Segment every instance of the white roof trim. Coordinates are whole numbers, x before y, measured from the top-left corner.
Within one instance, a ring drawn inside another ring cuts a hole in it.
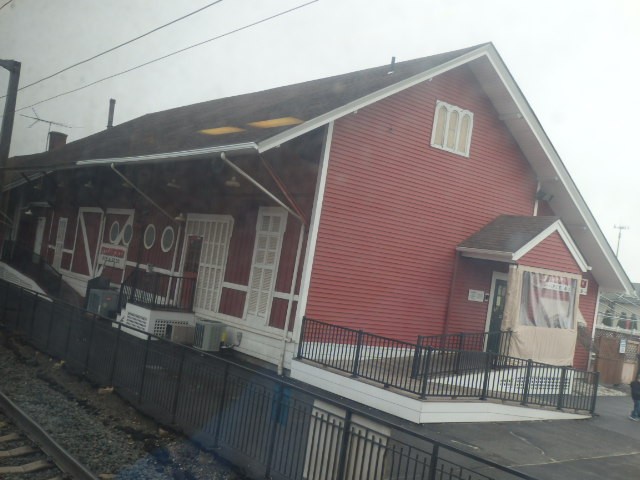
[[[486,45],[430,69],[348,103],[340,107],[312,119],[258,143],[258,151],[262,153],[301,135],[337,119],[397,93],[481,57],[486,55]]]
[[[588,229],[592,234],[601,251],[614,271],[616,276],[627,292],[633,291],[631,283],[619,262],[614,256],[612,251],[597,223],[587,206],[556,151],[520,90],[492,44],[482,47],[488,59],[526,122],[555,171],[565,190],[570,197]]]
[[[457,247],[456,250],[460,252],[465,257],[502,262],[514,263],[513,254],[512,252],[497,251],[491,250],[474,248],[466,247]]]
[[[554,232],[558,232],[561,238],[567,247],[569,251],[583,273],[591,270],[586,261],[561,221],[562,220],[557,220],[541,232],[519,249],[513,254],[513,260],[516,261],[528,253]]]
[[[181,158],[190,158],[206,156],[210,154],[246,150],[257,150],[257,145],[252,142],[233,144],[190,150],[127,157],[121,157],[101,159],[96,159],[80,160],[76,162],[76,166],[91,166],[105,164],[147,163],[165,160],[173,160]]]

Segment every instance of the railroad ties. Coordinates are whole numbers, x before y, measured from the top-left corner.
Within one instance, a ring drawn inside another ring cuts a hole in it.
[[[0,392],[0,478],[6,478],[9,474],[13,478],[18,478],[22,480],[35,479],[60,480],[64,478],[71,478],[80,480],[89,479],[93,480],[97,478],[92,474],[59,445],[27,415]]]

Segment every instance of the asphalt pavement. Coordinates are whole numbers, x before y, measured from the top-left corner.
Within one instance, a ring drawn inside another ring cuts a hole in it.
[[[598,396],[596,414],[593,418],[578,420],[566,420],[490,423],[457,423],[425,425],[421,427],[426,435],[542,480],[593,479],[629,480],[640,479],[640,423],[628,419],[632,404],[626,387],[603,389],[607,396]]]

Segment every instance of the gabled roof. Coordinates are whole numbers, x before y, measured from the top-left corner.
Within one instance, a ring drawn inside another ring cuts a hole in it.
[[[576,262],[583,272],[589,271],[589,267],[559,218],[554,216],[523,216],[501,215],[459,244],[457,248],[464,256],[515,263],[553,233],[558,233]]]
[[[553,197],[551,207],[592,267],[594,277],[603,290],[633,292],[631,283],[534,113],[493,45],[489,43],[465,49],[395,64],[391,74],[389,66],[385,66],[269,90],[206,102],[147,115],[69,144],[54,152],[11,158],[7,164],[10,169],[39,171],[106,163],[131,163],[200,158],[214,153],[244,150],[263,152],[382,99],[460,66],[469,67],[537,175],[543,190]],[[221,135],[207,135],[200,130],[234,126],[238,131]],[[281,119],[267,128],[254,122]],[[283,118],[295,123],[282,124]]]

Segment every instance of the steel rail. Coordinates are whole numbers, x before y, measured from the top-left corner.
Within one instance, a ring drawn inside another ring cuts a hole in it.
[[[0,410],[11,419],[14,424],[42,450],[46,454],[51,457],[53,461],[64,473],[69,474],[74,480],[98,480],[98,478],[75,459],[46,432],[23,411],[4,394],[0,391]]]

